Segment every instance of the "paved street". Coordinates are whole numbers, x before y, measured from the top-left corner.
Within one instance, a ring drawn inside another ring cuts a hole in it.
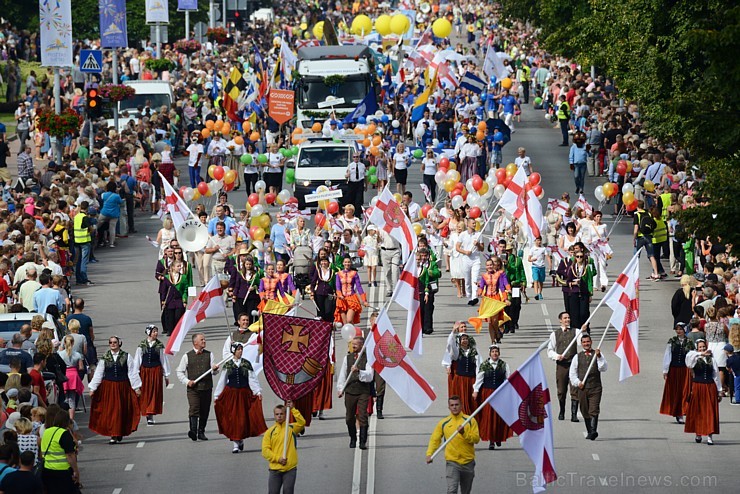
[[[733,492],[740,481],[740,472],[729,461],[740,443],[740,408],[723,401],[720,405],[721,435],[715,436],[715,447],[697,443],[671,418],[657,414],[662,392],[661,362],[666,340],[672,335],[669,301],[678,284],[673,278],[656,284],[643,279],[649,274],[647,260],[642,261],[640,336],[641,374],[618,384],[618,359],[613,353],[616,332],[612,329],[603,346],[610,368],[603,378],[604,390],[598,440],[586,442],[584,423],[554,422],[555,465],[560,478],[551,492],[575,493],[600,491],[660,493],[687,493],[713,486],[716,492]],[[325,422],[316,420],[298,442],[299,460],[297,493],[435,493],[446,491],[444,460],[440,455],[431,466],[423,464],[427,442],[436,422],[446,414],[447,378],[441,363],[445,342],[454,321],[475,315],[473,310],[458,299],[446,273],[437,298],[433,335],[424,338],[424,356],[415,362],[421,373],[432,383],[439,397],[425,415],[416,415],[388,388],[383,421],[371,420],[370,450],[349,450],[342,403],[337,399]],[[153,428],[141,423],[138,431],[118,445],[107,445],[108,438],[93,436],[85,427],[87,414],[77,414],[86,438],[80,455],[81,475],[85,493],[208,492],[265,492],[268,468],[259,451],[262,438],[247,439],[244,454],[231,455],[231,442],[218,434],[213,411],[206,432],[211,441],[194,443],[187,438],[187,408],[184,388],[172,374],[173,387],[165,391],[164,413]],[[85,298],[94,323],[99,352],[105,349],[106,338],[113,333],[123,337],[123,349],[132,353],[150,323],[160,324],[157,285],[153,275],[158,252],[144,240],[144,233],[155,237],[160,222],[137,216],[137,234],[121,240],[119,248],[99,251],[100,263],[91,266],[90,276],[97,286],[78,289],[75,294]],[[567,164],[567,148],[558,148],[559,132],[552,129],[541,113],[525,108],[522,122],[504,150],[504,164],[514,161],[517,146],[526,146],[535,171],[542,173],[545,197],[557,197],[567,189],[575,201],[573,180]],[[478,444],[474,492],[531,492],[527,482],[534,468],[514,437],[500,449],[488,452],[486,443]],[[514,371],[549,334],[548,327],[557,326],[557,314],[563,309],[560,288],[549,288],[549,277],[543,300],[523,305],[519,332],[504,338],[501,355]],[[631,223],[624,221],[614,229],[611,242],[616,254],[608,266],[611,282],[631,258]],[[208,319],[198,328],[206,332],[209,349],[219,355],[227,332],[222,318]],[[271,426],[272,406],[278,402],[262,377],[265,417]],[[595,338],[600,337],[609,315],[609,308],[600,309],[592,325]],[[394,305],[389,312],[400,334],[404,333],[405,311]],[[421,198],[419,166],[413,166],[409,181],[414,197]],[[385,287],[370,289],[371,306],[383,304]],[[247,198],[243,190],[230,194],[230,201],[239,210]],[[546,359],[545,366],[553,397],[555,365]],[[591,191],[604,180],[587,179],[587,197],[595,205]],[[483,333],[476,339],[483,354],[489,337]],[[337,359],[341,362],[343,343],[337,334]],[[169,362],[174,369],[182,353]],[[592,308],[603,294],[597,293]]]

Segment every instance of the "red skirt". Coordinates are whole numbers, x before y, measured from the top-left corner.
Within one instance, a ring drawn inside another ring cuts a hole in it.
[[[714,382],[710,383],[702,383],[692,382],[691,393],[687,409],[684,432],[693,433],[700,436],[705,436],[720,433],[719,420],[719,408],[717,388]]]
[[[342,322],[341,315],[344,314],[349,310],[353,310],[355,312],[354,316],[354,320],[349,322],[353,324],[359,324],[362,310],[362,306],[358,294],[354,294],[342,299],[337,298],[336,303],[335,316],[335,322]]]
[[[234,441],[258,436],[267,430],[261,407],[261,401],[255,397],[249,388],[237,388],[226,386],[214,405],[219,433]]]
[[[103,380],[98,388],[93,394],[90,412],[89,429],[100,435],[109,437],[118,436],[127,436],[137,430],[140,417],[138,398],[129,381],[115,381]]]
[[[328,410],[332,408],[333,386],[333,365],[327,365],[323,376],[320,380],[317,386],[313,391],[313,403],[312,412],[318,412],[324,410]]]
[[[485,406],[477,416],[479,425],[480,438],[484,441],[499,442],[505,442],[508,438],[513,437],[514,433],[506,423],[495,411],[491,406]],[[491,395],[494,390],[485,388],[481,388],[478,397],[480,404]]]
[[[140,375],[142,383],[141,392],[139,399],[139,405],[142,416],[149,415],[158,415],[162,414],[163,393],[163,369],[161,366],[151,367],[140,366]]]
[[[691,390],[691,375],[688,367],[670,367],[667,377],[665,381],[663,395],[659,413],[662,414],[677,417],[686,415],[686,411],[688,406],[687,399]]]
[[[477,406],[472,396],[475,380],[475,376],[462,376],[456,373],[457,362],[452,362],[451,372],[448,376],[448,397],[456,395],[460,397],[462,409],[462,414],[469,415],[474,411]]]
[[[305,427],[310,426],[312,417],[313,403],[314,402],[313,391],[296,400],[293,400],[294,407],[297,408],[306,421]],[[290,423],[294,422],[294,419],[291,413],[290,419]]]

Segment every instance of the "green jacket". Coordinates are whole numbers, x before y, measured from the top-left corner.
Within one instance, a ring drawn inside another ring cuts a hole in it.
[[[438,280],[441,276],[441,272],[436,262],[431,262],[431,260],[429,265],[423,269],[419,275],[420,288],[420,292],[429,293],[430,289],[430,284]]]
[[[526,286],[527,281],[526,279],[526,275],[521,258],[515,255],[509,255],[506,267],[506,274],[511,286],[514,287],[519,287]]]

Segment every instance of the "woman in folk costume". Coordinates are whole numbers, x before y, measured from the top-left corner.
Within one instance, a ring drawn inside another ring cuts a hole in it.
[[[365,294],[357,271],[352,269],[352,260],[348,257],[344,257],[343,262],[343,268],[336,276],[336,282],[337,298],[335,314],[335,321],[338,322],[356,324],[360,323],[360,317],[362,310],[362,306],[368,307]]]
[[[178,261],[174,261],[160,283],[159,291],[161,307],[161,318],[163,334],[167,335],[171,334],[185,311],[185,302],[187,299],[187,291],[188,285],[186,277],[182,272],[182,263]]]
[[[283,260],[278,260],[276,263],[276,275],[279,279],[278,290],[281,296],[289,296],[295,299],[297,292],[297,288],[294,282],[293,276],[287,272],[286,262]],[[290,302],[284,298],[283,299],[286,303]]]
[[[231,351],[233,358],[225,363],[214,392],[214,408],[218,425],[219,433],[229,438],[233,443],[232,453],[238,453],[244,449],[243,439],[250,437],[256,437],[264,433],[267,429],[262,410],[262,402],[261,387],[250,362],[242,357],[243,351],[243,344],[235,341],[231,346]]]
[[[510,306],[508,298],[511,291],[511,287],[507,275],[503,268],[503,264],[500,258],[493,257],[486,261],[486,272],[482,275],[478,285],[478,293],[477,297],[482,299],[480,308],[483,308],[486,298],[496,300]],[[503,335],[499,328],[500,324],[506,322],[508,318],[502,309],[498,314],[488,318],[491,341],[496,343],[500,342]]]
[[[183,302],[187,304],[187,288],[194,286],[192,264],[188,262],[186,255],[182,247],[178,246],[173,248],[173,258],[175,262],[179,261],[181,265],[179,270],[183,277],[183,287],[187,287],[183,293]]]
[[[469,415],[475,410],[476,404],[473,398],[473,389],[479,366],[482,360],[477,350],[475,339],[465,332],[467,328],[465,322],[458,320],[448,338],[445,356],[442,363],[446,369],[448,377],[448,397],[456,395],[460,397],[462,408],[462,413]]]
[[[109,341],[109,349],[99,362],[92,379],[89,384],[90,395],[92,400],[90,412],[89,429],[101,435],[111,437],[109,444],[121,442],[123,437],[128,435],[137,430],[140,417],[138,397],[141,393],[142,384],[133,359],[127,352],[121,350],[122,340],[116,336],[110,336]]]
[[[662,400],[659,413],[675,417],[677,423],[683,423],[683,418],[686,413],[687,399],[691,391],[691,374],[686,364],[686,355],[695,349],[694,341],[686,337],[686,324],[678,323],[675,327],[676,335],[668,340],[663,359],[663,375],[665,383]]]
[[[145,328],[146,338],[140,342],[133,359],[142,384],[139,399],[139,405],[141,414],[146,416],[148,426],[154,425],[154,415],[162,415],[163,395],[163,380],[168,386],[170,371],[169,364],[164,351],[165,345],[158,339],[159,329],[154,325],[149,325]]]
[[[685,423],[684,432],[696,434],[695,441],[699,444],[702,440],[702,436],[708,436],[707,445],[713,445],[713,434],[719,434],[720,430],[719,423],[719,403],[721,399],[721,386],[717,361],[708,347],[705,340],[701,339],[696,342],[697,351],[688,351],[686,358],[686,366],[692,369],[692,381]]]
[[[483,403],[509,376],[510,370],[508,364],[500,358],[500,347],[496,344],[489,346],[489,358],[479,366],[475,382],[473,386],[473,398]],[[478,420],[481,440],[490,441],[489,450],[493,450],[515,434],[506,423],[490,406],[484,406],[478,416]]]
[[[596,275],[594,267],[590,264],[587,250],[581,242],[574,246],[574,252],[573,261],[565,267],[563,292],[565,297],[565,310],[569,313],[571,320],[571,327],[578,328],[583,326],[586,322],[590,314],[589,306],[593,293],[593,280]]]
[[[249,250],[246,246],[242,246],[238,253],[236,262],[231,270],[228,290],[228,294],[231,298],[233,303],[233,312],[236,326],[240,314],[245,313],[248,315],[250,324],[254,323],[259,317],[251,314],[258,309],[260,302],[259,288],[262,275],[261,270],[255,265],[254,258],[250,255]]]
[[[259,305],[258,309],[261,313],[269,300],[276,300],[278,297],[278,291],[279,279],[275,273],[275,268],[274,264],[268,264],[265,269],[265,273],[259,283],[259,293],[261,301]]]

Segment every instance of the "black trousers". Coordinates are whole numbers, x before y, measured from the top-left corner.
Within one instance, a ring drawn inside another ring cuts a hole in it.
[[[431,334],[433,331],[433,322],[434,302],[435,294],[430,292],[428,295],[428,301],[425,303],[425,295],[422,290],[419,295],[420,303],[420,308],[422,327],[422,332],[426,334]]]
[[[211,400],[213,389],[199,390],[191,388],[187,388],[187,397],[189,409],[188,414],[189,417],[199,417],[199,430],[201,431],[205,430],[206,425],[210,412]]]
[[[570,316],[572,328],[580,328],[587,320],[589,316],[589,293],[578,292],[580,293],[572,293],[567,295],[567,299],[566,309]]]
[[[355,209],[355,215],[361,218],[362,214],[362,207],[364,200],[364,196],[365,184],[364,180],[356,182],[349,181],[349,197],[346,204],[352,204]]]
[[[128,233],[134,233],[135,229],[134,224],[134,198],[133,194],[125,194],[125,200],[127,209],[128,229]]]
[[[232,305],[233,309],[234,323],[237,326],[239,315],[243,313],[248,314],[250,323],[251,324],[258,320],[259,315],[255,316],[251,315],[253,311],[257,310],[260,300],[259,295],[254,291],[249,294],[245,301],[244,297],[236,297],[236,299]]]
[[[569,128],[569,119],[561,119],[559,120],[563,141],[562,139],[562,144],[567,145],[569,142],[569,136],[568,132]]]
[[[522,81],[523,93],[524,93],[523,98],[524,96],[524,104],[528,104],[529,102],[530,88],[530,81]]]
[[[437,186],[434,175],[430,175],[424,174],[423,177],[423,183],[429,188],[431,195],[432,203],[436,202],[437,190]]]
[[[512,303],[505,308],[505,313],[512,319],[506,323],[508,330],[515,329],[519,321],[521,312],[521,297],[512,297],[508,300]]]
[[[255,189],[255,185],[259,179],[259,173],[245,173],[243,174],[245,189],[248,194],[256,192]]]
[[[162,312],[161,316],[162,330],[163,334],[170,335],[185,311],[185,308],[179,308],[173,309],[165,308]]]
[[[323,321],[330,322],[334,321],[334,314],[336,306],[336,300],[334,296],[324,295],[315,295],[314,299],[317,309],[317,316],[321,318]]]

